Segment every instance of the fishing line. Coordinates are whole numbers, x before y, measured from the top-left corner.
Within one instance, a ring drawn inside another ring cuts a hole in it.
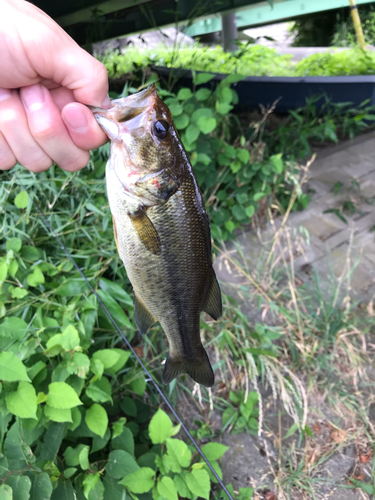
[[[234,500],[233,498],[200,447],[182,421],[167,398],[159,387],[149,371],[143,363],[118,325],[82,271],[67,248],[53,229],[50,223],[37,204],[34,200],[32,196],[30,197],[35,208],[42,218],[44,223],[59,243],[62,249],[68,257],[93,293],[106,314],[122,337],[125,343],[135,357],[147,376],[147,382],[151,382],[163,400],[190,440],[213,474],[221,487],[228,496],[230,500]],[[27,192],[27,191],[17,173],[16,175],[18,180],[23,189]]]

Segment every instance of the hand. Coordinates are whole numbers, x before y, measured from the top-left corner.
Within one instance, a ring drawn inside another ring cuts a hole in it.
[[[88,104],[106,108],[110,107],[107,72],[104,66],[75,43],[49,16],[33,5],[23,0],[0,0],[0,170],[10,169],[18,162],[31,171],[38,172],[46,170],[55,162],[63,169],[69,171],[76,171],[86,166],[89,160],[89,150],[96,148],[105,143],[107,138],[97,123],[92,113],[84,104]]]

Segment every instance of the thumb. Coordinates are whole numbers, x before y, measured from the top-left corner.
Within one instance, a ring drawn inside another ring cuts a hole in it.
[[[59,59],[59,67],[55,68],[55,74],[54,81],[60,82],[63,86],[72,90],[76,100],[81,103],[106,108],[110,107],[110,100],[108,96],[108,74],[105,66],[79,46],[72,40],[72,46],[66,47],[69,50],[62,49]]]

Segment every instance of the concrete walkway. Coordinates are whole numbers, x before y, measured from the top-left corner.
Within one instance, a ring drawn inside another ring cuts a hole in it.
[[[305,186],[312,199],[307,209],[290,215],[280,237],[280,245],[275,247],[274,273],[280,271],[276,286],[283,282],[283,272],[286,260],[294,259],[295,279],[297,286],[309,281],[314,269],[320,277],[323,289],[330,280],[336,283],[357,263],[349,285],[349,291],[354,300],[367,304],[375,295],[375,183],[375,132],[322,150],[310,168],[310,179]],[[250,231],[240,234],[237,239],[226,246],[226,255],[220,253],[215,263],[215,268],[224,292],[238,298],[251,321],[269,322],[270,318],[262,315],[257,309],[255,300],[247,301],[241,294],[240,284],[249,284],[229,259],[239,260],[250,275],[256,268],[258,281],[262,284],[263,275],[267,289],[267,275],[262,273],[262,268],[272,245],[273,236],[283,222],[281,217],[258,232]],[[266,459],[261,454],[255,439],[245,434],[235,435],[225,434],[225,444],[230,445],[229,462],[223,462],[224,479],[232,482],[235,488],[252,485],[258,487],[270,481],[270,489],[275,488],[269,478]],[[315,477],[315,498],[322,500],[356,500],[369,497],[358,490],[347,489],[347,476],[356,464],[356,448],[352,441],[335,453],[322,464],[320,475]],[[323,405],[319,410],[323,421],[340,421],[333,409]],[[279,428],[269,408],[264,415],[276,437]],[[326,210],[339,210],[346,222],[335,214]],[[350,202],[355,213],[343,209],[343,205],[350,209]],[[320,404],[313,400],[313,406],[316,411]],[[290,427],[290,423],[282,428],[284,433]],[[311,497],[302,495],[297,500]]]
[[[324,279],[328,276],[339,278],[344,272],[345,266],[357,265],[351,280],[351,294],[354,299],[370,300],[375,292],[375,131],[361,136],[351,141],[346,141],[337,145],[328,147],[318,153],[317,158],[310,168],[310,179],[307,184],[307,191],[313,199],[304,211],[291,213],[286,226],[296,234],[302,234],[301,228],[305,228],[309,235],[309,245],[305,239],[300,238],[293,248],[294,265],[297,276],[304,282],[315,268]],[[282,221],[280,217],[272,225],[268,224],[266,229],[257,235],[252,231],[239,235],[236,243],[242,248],[246,264],[250,269],[256,266],[262,252],[266,251],[266,242],[271,240]],[[225,283],[239,283],[239,275],[223,255],[219,255],[215,265],[219,280]],[[233,246],[229,245],[229,253],[236,258],[240,258]],[[345,218],[346,224],[337,214],[326,210],[337,210]],[[352,214],[344,208],[355,210]]]

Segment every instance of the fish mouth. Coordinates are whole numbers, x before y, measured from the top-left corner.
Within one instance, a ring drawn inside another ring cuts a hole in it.
[[[126,97],[112,100],[113,107],[107,110],[96,107],[88,106],[97,118],[101,117],[112,120],[118,123],[124,123],[134,118],[147,110],[151,110],[154,106],[158,97],[157,90],[154,82],[146,88],[146,89]]]

